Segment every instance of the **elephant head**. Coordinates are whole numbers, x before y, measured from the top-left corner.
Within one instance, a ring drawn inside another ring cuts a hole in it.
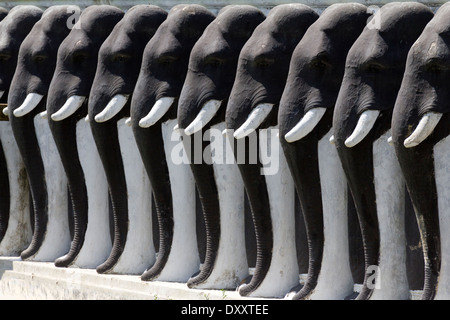
[[[441,260],[445,253],[444,249],[445,241],[440,240],[446,235],[439,231],[440,216],[444,214],[438,206],[438,198],[445,201],[445,194],[438,196],[437,183],[439,177],[434,166],[442,160],[447,168],[447,159],[441,160],[441,155],[434,150],[435,145],[449,134],[448,119],[448,112],[449,86],[448,82],[450,54],[450,26],[448,18],[450,13],[450,4],[444,4],[439,8],[434,17],[427,25],[420,36],[409,51],[402,83],[396,100],[392,118],[392,140],[406,183],[414,208],[420,232],[425,266],[425,275],[422,299],[433,299],[437,291],[438,285],[438,279],[444,281],[443,274],[440,274]]]
[[[6,103],[9,90],[16,66],[19,49],[22,42],[42,15],[42,10],[34,6],[20,5],[11,9],[9,12],[3,8],[0,9],[0,68],[0,102],[1,110]],[[0,148],[1,175],[0,180],[4,187],[0,201],[0,242],[6,234],[9,222],[11,205],[10,183],[14,185],[15,181],[9,181],[6,156],[6,150]],[[3,114],[8,114],[7,107],[4,111],[0,110]],[[11,137],[2,136],[1,140],[8,139]],[[10,128],[8,124],[8,133]]]
[[[391,121],[392,111],[404,71],[408,50],[418,37],[427,23],[432,18],[433,14],[426,6],[416,3],[390,3],[383,6],[372,19],[379,24],[368,24],[351,48],[347,57],[344,76],[336,102],[333,118],[334,140],[349,186],[356,207],[363,240],[365,264],[365,275],[363,287],[357,298],[366,299],[370,297],[373,292],[373,288],[368,288],[367,279],[370,275],[369,266],[378,266],[380,254],[380,236],[374,178],[373,142],[389,130]]]
[[[95,143],[106,174],[112,206],[114,221],[114,232],[113,247],[107,260],[97,267],[97,272],[102,273],[110,271],[118,261],[124,249],[128,230],[128,217],[127,188],[123,164],[118,137],[117,121],[125,116],[129,117],[129,107],[131,98],[140,70],[143,52],[146,45],[153,36],[160,25],[167,18],[167,12],[159,7],[150,5],[137,5],[128,10],[124,16],[101,46],[95,75],[89,95],[88,106],[88,116]]]
[[[257,129],[266,128],[276,123],[278,105],[281,97],[288,73],[290,58],[296,46],[310,25],[318,18],[318,14],[308,7],[300,4],[280,5],[271,9],[264,22],[257,27],[240,52],[235,79],[226,108],[225,121],[228,134],[234,130],[233,136],[237,139],[243,139]],[[248,295],[257,289],[264,279],[269,269],[272,259],[273,233],[269,198],[265,178],[261,173],[262,165],[259,158],[255,163],[242,163],[237,159],[238,165],[249,201],[253,219],[257,242],[257,255],[254,275],[249,283],[241,287],[239,291],[241,295]],[[249,158],[250,149],[246,148],[245,159]]]
[[[5,19],[0,22],[0,29],[1,33],[0,40],[0,63],[1,67],[0,78],[0,103],[6,103],[11,82],[17,63],[17,59],[20,46],[22,42],[31,30],[35,23],[41,18],[43,11],[39,8],[35,6],[19,5],[11,9]]]
[[[21,253],[21,258],[26,259],[31,257],[38,251],[45,237],[48,218],[48,204],[47,183],[45,179],[45,173],[43,160],[35,131],[34,118],[37,114],[45,110],[46,97],[52,76],[55,68],[57,51],[60,44],[68,34],[70,30],[67,26],[67,22],[72,13],[67,6],[54,6],[45,10],[41,18],[34,26],[22,43],[19,51],[17,67],[12,80],[8,98],[9,117],[15,139],[23,159],[29,181],[33,204],[34,214],[34,232],[30,246]]]
[[[343,76],[346,56],[348,51],[365,26],[368,16],[366,7],[358,4],[336,4],[327,8],[318,19],[307,31],[297,46],[292,56],[289,73],[280,103],[278,118],[280,141],[292,174],[301,205],[307,231],[309,251],[309,264],[308,275],[304,287],[292,298],[297,299],[305,298],[315,288],[321,266],[324,243],[324,224],[319,167],[318,143],[330,130],[332,123],[332,114]]]
[[[74,229],[73,239],[69,253],[55,261],[56,266],[64,267],[70,265],[77,256],[83,244],[88,220],[88,206],[86,184],[77,149],[76,134],[76,127],[78,120],[85,117],[87,113],[87,100],[95,74],[99,48],[117,23],[123,16],[123,11],[116,7],[105,5],[94,5],[86,8],[82,13],[72,30],[59,47],[55,72],[50,85],[47,100],[47,110],[49,125],[61,159],[67,178],[71,203],[73,211]]]
[[[214,18],[213,14],[203,6],[197,5],[177,5],[170,10],[167,20],[162,24],[154,36],[147,45],[144,54],[142,65],[133,95],[131,107],[131,124],[140,154],[152,185],[160,236],[157,261],[141,276],[142,280],[151,280],[160,276],[169,258],[172,248],[174,233],[174,210],[173,199],[177,196],[172,194],[168,163],[171,159],[166,159],[164,139],[162,129],[162,123],[176,118],[178,99],[186,75],[190,52],[192,48],[205,29]],[[186,262],[186,269],[191,269],[191,263]],[[195,269],[199,268],[196,262]]]
[[[264,14],[257,8],[250,6],[227,6],[220,11],[216,19],[208,27],[195,45],[190,56],[189,67],[180,97],[178,112],[178,126],[185,134],[183,141],[190,157],[190,164],[201,200],[206,229],[206,252],[205,261],[199,274],[191,278],[188,282],[188,287],[195,287],[209,280],[214,281],[209,278],[214,268],[218,269],[228,263],[232,264],[233,258],[221,263],[217,262],[221,233],[226,233],[221,228],[235,228],[235,226],[224,226],[222,222],[228,214],[222,212],[219,203],[220,197],[213,165],[203,158],[201,162],[195,161],[195,155],[191,152],[196,149],[194,135],[202,135],[215,124],[224,122],[226,105],[234,82],[237,66],[240,51],[252,34],[254,30],[265,18]],[[203,153],[209,142],[204,142],[201,151]],[[233,276],[240,282],[238,272],[233,272]],[[224,282],[226,277],[222,274],[216,275]],[[232,215],[239,215],[239,212],[233,212]],[[237,249],[233,248],[236,256]],[[227,284],[232,286],[237,284]]]

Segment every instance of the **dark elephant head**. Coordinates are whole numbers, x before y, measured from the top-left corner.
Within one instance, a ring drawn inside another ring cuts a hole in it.
[[[152,280],[159,276],[165,266],[171,251],[174,221],[173,210],[173,198],[169,176],[169,171],[166,159],[161,124],[167,120],[176,118],[178,100],[186,74],[191,50],[194,45],[205,29],[214,18],[213,14],[203,6],[197,5],[177,5],[171,9],[166,20],[146,46],[142,65],[134,92],[131,107],[131,123],[136,141],[153,189],[153,193],[158,221],[160,238],[157,261],[142,275],[142,280]]]
[[[435,170],[435,165],[439,160],[439,155],[434,153],[434,146],[445,137],[449,135],[448,116],[449,106],[448,102],[450,89],[448,82],[450,66],[450,25],[449,21],[450,11],[450,4],[444,4],[436,13],[434,17],[427,25],[418,39],[411,48],[408,54],[404,76],[395,104],[392,119],[392,140],[406,183],[415,211],[420,231],[425,265],[425,280],[422,299],[432,299],[436,292],[440,275],[441,253],[438,200]]]
[[[38,251],[45,237],[48,215],[48,199],[43,162],[35,131],[34,118],[37,114],[45,110],[46,97],[52,76],[55,68],[57,52],[60,44],[68,34],[70,30],[67,26],[67,22],[72,14],[68,6],[54,6],[45,10],[41,18],[34,26],[22,43],[19,51],[17,67],[12,80],[8,98],[9,117],[15,139],[23,159],[29,181],[33,204],[35,225],[31,245],[21,253],[22,259],[30,258]]]
[[[234,130],[234,138],[242,139],[260,128],[266,128],[276,123],[278,106],[288,74],[289,64],[292,53],[305,32],[318,16],[311,8],[300,4],[275,6],[269,13],[264,22],[257,27],[250,38],[243,47],[239,56],[236,77],[230,95],[226,110],[225,121],[228,132]],[[238,163],[249,201],[252,213],[257,242],[257,254],[255,272],[250,283],[240,288],[239,293],[246,296],[257,289],[264,279],[270,266],[272,254],[273,240],[270,206],[265,178],[261,173],[262,165],[259,160],[255,163]],[[249,147],[245,150],[249,154]]]
[[[344,76],[335,107],[333,118],[333,124],[335,144],[353,197],[358,216],[362,234],[366,269],[370,266],[377,266],[379,262],[379,254],[380,238],[376,202],[374,179],[373,142],[389,130],[393,108],[405,67],[407,53],[433,15],[430,9],[419,3],[389,3],[380,9],[353,45],[349,52],[347,57]],[[366,272],[363,287],[357,299],[368,299],[371,295],[374,289],[369,289],[366,282],[371,273]]]
[[[123,164],[118,137],[117,120],[129,115],[129,107],[131,98],[140,70],[144,48],[167,16],[167,12],[157,6],[149,5],[137,5],[128,10],[120,21],[114,28],[99,50],[99,57],[96,72],[89,95],[88,106],[88,116],[95,143],[106,174],[112,205],[114,221],[114,232],[113,247],[108,259],[97,268],[97,272],[102,273],[110,271],[118,261],[124,249],[128,230],[128,205],[127,188]]]
[[[9,11],[9,16],[7,10],[3,8],[0,9],[0,79],[0,108],[0,112],[3,112],[2,116],[8,114],[8,110],[6,104],[11,83],[17,63],[18,52],[21,44],[34,25],[40,18],[43,11],[36,6],[20,5],[13,8]],[[4,187],[0,201],[0,240],[3,238],[7,230],[9,220],[10,208],[10,194],[9,190],[10,182],[8,179],[8,171],[3,148],[0,148],[0,181]]]
[[[265,18],[264,14],[256,8],[251,6],[227,6],[220,11],[216,19],[210,24],[194,47],[190,56],[189,67],[180,97],[178,112],[178,127],[186,133],[182,140],[186,148],[192,148],[188,152],[191,156],[189,160],[194,177],[201,200],[206,229],[206,252],[205,261],[199,274],[188,281],[188,287],[194,287],[205,282],[211,274],[216,262],[221,232],[221,212],[219,204],[219,196],[212,165],[203,159],[201,163],[194,161],[192,152],[195,148],[193,134],[201,134],[213,125],[224,121],[226,106],[235,78],[238,60],[241,49],[251,36],[254,30]],[[203,142],[202,151],[208,146],[210,142]]]
[[[43,11],[36,6],[21,5],[11,8],[8,14],[0,23],[0,103],[6,103],[11,82],[17,63],[17,59],[20,46],[22,42],[31,30],[35,23],[41,18]],[[0,12],[4,15],[4,10]]]
[[[316,285],[322,260],[324,240],[323,221],[323,214],[318,157],[318,142],[331,128],[334,107],[344,73],[345,61],[348,51],[363,29],[369,16],[365,6],[357,4],[336,4],[327,8],[318,19],[307,31],[297,46],[292,56],[289,73],[280,103],[278,118],[280,141],[292,174],[301,205],[307,231],[309,251],[309,266],[308,277],[304,286],[293,299],[300,299],[306,297]]]
[[[58,51],[56,68],[49,89],[47,101],[47,110],[49,125],[61,159],[67,178],[71,202],[73,210],[74,228],[74,234],[69,253],[55,261],[55,265],[63,267],[70,265],[74,260],[82,247],[87,224],[88,201],[84,175],[79,158],[76,139],[76,122],[87,115],[87,100],[95,74],[100,46],[109,35],[114,27],[123,16],[123,11],[116,7],[105,5],[94,5],[88,7],[84,10],[70,33],[61,44]]]

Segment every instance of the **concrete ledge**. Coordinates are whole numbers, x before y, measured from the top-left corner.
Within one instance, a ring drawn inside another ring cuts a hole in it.
[[[0,257],[0,299],[40,300],[160,300],[166,300],[170,299],[177,300],[255,300],[255,298],[247,298],[240,296],[236,291],[219,290],[190,289],[183,283],[159,282],[160,281],[148,282],[142,281],[138,275],[99,274],[93,269],[65,268],[56,268],[52,262],[34,262],[22,261],[16,257]]]
[[[142,281],[138,275],[99,274],[93,269],[67,268],[58,268],[51,262],[38,262],[22,261],[17,257],[0,257],[0,300],[114,300],[242,300],[272,300],[274,299],[250,298],[240,296],[237,291],[223,290],[189,289],[185,283],[181,283],[154,281],[150,282]],[[421,290],[411,290],[411,300],[421,299]],[[355,294],[361,289],[362,285],[356,284],[354,288]],[[306,275],[300,275],[299,280],[300,284],[304,282]]]

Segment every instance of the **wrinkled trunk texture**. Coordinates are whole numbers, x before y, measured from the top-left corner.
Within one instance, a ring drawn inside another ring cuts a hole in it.
[[[271,218],[270,205],[265,176],[261,174],[262,165],[259,161],[254,164],[248,162],[249,156],[248,153],[244,164],[238,162],[238,166],[243,180],[251,209],[256,241],[256,259],[255,270],[250,282],[239,289],[239,293],[243,296],[248,296],[260,286],[264,279],[270,267],[272,257],[273,239],[272,222]],[[259,137],[258,140],[258,145],[256,150],[259,150]],[[239,149],[235,146],[234,151]],[[238,159],[235,153],[236,161]],[[248,140],[245,144],[248,145]],[[247,140],[248,138],[243,138]]]
[[[434,162],[432,150],[429,145],[423,144],[408,150],[402,146],[397,148],[397,152],[408,190],[415,210],[422,243],[425,267],[424,281],[422,299],[427,300],[433,299],[437,289],[440,266],[440,261],[439,254],[440,250],[439,229],[438,209],[436,185],[434,173],[424,174],[423,168],[434,168]]]
[[[80,251],[83,244],[88,222],[88,210],[87,191],[85,183],[84,174],[78,155],[76,137],[76,119],[72,117],[58,122],[49,120],[49,124],[67,177],[69,192],[73,213],[73,238],[69,252],[65,256],[60,258],[55,261],[55,265],[59,267],[68,267],[74,260]]]
[[[285,155],[293,177],[297,192],[302,208],[308,242],[309,261],[307,278],[304,285],[300,291],[291,298],[294,299],[302,299],[308,296],[316,286],[320,270],[322,260],[324,243],[323,220],[323,214],[321,190],[318,156],[318,139],[313,135],[309,135],[303,139],[294,143],[287,143],[284,139],[280,139]]]
[[[366,183],[374,181],[373,162],[372,141],[365,140],[356,146],[351,148],[343,147],[343,141],[336,142],[337,149],[342,163],[343,169],[346,174],[350,190],[353,197],[358,216],[359,223],[362,235],[364,253],[365,271],[370,265],[378,266],[379,252],[379,242],[380,238],[376,205],[376,197],[373,183]],[[368,289],[367,280],[371,274],[365,273],[363,287],[356,299],[369,299],[374,289]]]
[[[189,280],[186,284],[190,287],[194,287],[205,281],[210,275],[213,270],[216,260],[218,252],[221,228],[220,227],[220,210],[217,186],[215,181],[213,165],[205,163],[203,156],[203,151],[209,145],[210,141],[202,141],[203,135],[203,131],[199,131],[192,136],[183,136],[183,142],[190,158],[190,165],[195,181],[202,209],[205,226],[206,238],[206,249],[204,261],[199,274]],[[198,145],[202,140],[201,149]]]
[[[10,212],[10,190],[8,172],[6,160],[3,148],[2,148],[0,144],[0,181],[2,188],[0,195],[0,242],[2,241],[7,231]]]
[[[118,261],[124,249],[128,230],[128,209],[126,183],[119,143],[118,139],[117,124],[114,120],[103,123],[97,123],[91,119],[91,127],[93,135],[106,175],[109,187],[109,191],[111,199],[114,231],[112,249],[110,255],[107,260],[95,269],[100,273],[106,273],[111,270]]]
[[[47,187],[45,177],[44,166],[41,155],[39,145],[37,140],[33,118],[33,115],[29,115],[19,118],[12,116],[12,110],[10,110],[10,119],[14,135],[26,169],[29,182],[32,199],[32,203],[34,214],[34,229],[32,239],[30,245],[21,254],[22,261],[31,258],[39,249],[45,237],[48,219],[47,192]]]
[[[156,262],[140,276],[142,280],[147,281],[155,279],[162,271],[168,259],[172,244],[174,227],[172,195],[170,185],[169,174],[164,151],[164,144],[160,125],[156,125],[149,128],[143,129],[133,125],[133,131],[136,138],[136,142],[142,159],[146,159],[143,162],[151,183],[153,192],[153,196],[159,228],[159,249]]]

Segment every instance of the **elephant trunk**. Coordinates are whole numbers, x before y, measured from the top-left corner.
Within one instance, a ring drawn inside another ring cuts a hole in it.
[[[44,166],[41,156],[40,150],[36,135],[33,114],[18,118],[12,115],[13,110],[9,110],[10,114],[10,119],[13,132],[17,145],[22,156],[27,173],[32,197],[34,216],[34,229],[32,239],[30,245],[21,254],[21,259],[25,260],[37,253],[45,237],[48,219],[47,188],[45,177]]]
[[[3,148],[0,144],[0,180],[3,188],[0,195],[0,243],[4,237],[8,227],[8,223],[10,214],[10,199],[9,180],[6,160]]]
[[[58,149],[62,164],[66,173],[73,212],[74,230],[73,239],[68,254],[56,260],[55,265],[59,267],[67,267],[74,261],[80,251],[83,244],[88,222],[88,208],[87,191],[85,183],[84,173],[78,155],[76,139],[76,119],[72,117],[65,120],[56,122],[49,119],[49,123],[54,139],[55,143]]]
[[[254,273],[249,283],[240,287],[238,292],[243,296],[248,296],[260,286],[268,272],[272,260],[273,238],[270,204],[265,177],[261,173],[262,164],[258,162],[257,164],[247,163],[242,164],[238,162],[238,166],[243,180],[248,197],[254,226],[256,241],[256,261]]]
[[[434,168],[434,161],[432,144],[425,142],[413,148],[405,148],[403,143],[407,135],[408,126],[405,126],[404,130],[400,131],[396,122],[393,118],[392,136],[397,155],[415,211],[422,242],[425,267],[424,274],[424,283],[422,297],[423,300],[429,300],[433,299],[437,289],[440,266],[440,243],[437,190],[434,171],[424,174],[424,168]]]
[[[190,166],[193,174],[202,208],[205,226],[206,238],[206,248],[204,261],[200,273],[188,280],[187,285],[192,288],[204,282],[210,275],[213,270],[215,264],[219,246],[220,234],[221,230],[220,225],[220,210],[217,186],[215,181],[213,165],[205,163],[203,158],[197,159],[198,155],[202,155],[209,142],[202,141],[203,133],[203,129],[190,136],[183,136],[183,143],[190,159]],[[201,149],[195,144],[201,143]]]
[[[98,151],[101,160],[106,174],[112,206],[114,232],[113,237],[113,245],[110,255],[107,260],[95,269],[100,273],[105,273],[111,270],[118,261],[125,247],[128,229],[128,204],[126,182],[119,142],[118,138],[117,125],[115,121],[108,121],[101,124],[91,120],[91,128]],[[90,115],[90,119],[95,118]]]
[[[155,125],[144,129],[139,127],[138,123],[133,123],[132,126],[136,142],[147,173],[151,182],[159,228],[159,249],[157,259],[153,266],[141,275],[141,279],[145,281],[152,280],[159,276],[166,264],[171,250],[174,232],[173,209],[172,194],[170,184],[169,173],[164,150],[164,144],[160,125]]]
[[[318,138],[314,135],[310,135],[299,141],[292,143],[287,143],[284,138],[284,134],[280,134],[281,138],[280,141],[282,145],[287,162],[291,170],[294,181],[301,205],[304,218],[308,241],[309,261],[307,278],[304,285],[299,292],[294,295],[291,299],[302,299],[308,296],[316,286],[321,268],[324,244],[323,217],[323,213],[320,178],[318,152]]]
[[[373,160],[372,141],[365,141],[352,148],[347,148],[344,144],[344,140],[339,134],[335,138],[335,142],[349,186],[355,205],[362,234],[364,253],[365,270],[370,270],[369,267],[378,265],[379,255],[379,246],[380,240],[378,219],[377,214],[375,189],[373,183],[366,183],[369,181],[374,181]],[[365,273],[363,287],[357,297],[358,300],[369,299],[373,291],[368,285],[368,281],[371,274]]]

